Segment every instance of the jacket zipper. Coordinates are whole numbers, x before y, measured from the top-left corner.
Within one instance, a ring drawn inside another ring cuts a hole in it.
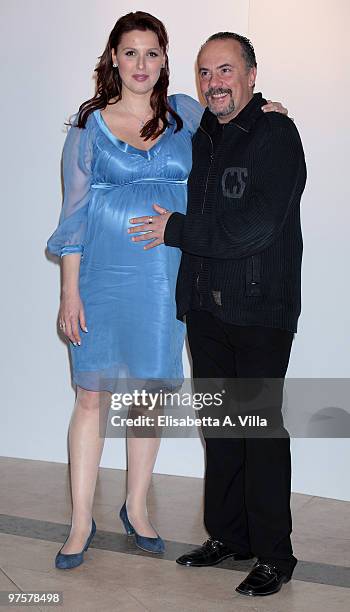
[[[207,174],[204,195],[202,205],[201,214],[205,213],[204,212],[204,209],[206,198],[208,186],[208,182],[212,164],[213,163],[214,155],[214,148],[213,141],[211,137],[202,127],[203,126],[199,126],[202,131],[206,134],[210,141],[211,147],[210,162]],[[200,271],[197,275],[196,283],[199,296],[200,307],[202,304],[202,299],[201,294],[199,288],[199,282],[200,274],[203,268],[203,264],[201,261],[200,266]]]
[[[199,126],[202,131],[206,134],[210,141],[211,145],[211,147],[210,162],[206,179],[205,189],[202,206],[201,213],[202,215],[204,211],[204,208],[207,192],[209,176],[214,156],[214,148],[213,141],[211,137],[202,127],[203,126]]]
[[[250,296],[257,296],[261,295],[260,285],[261,283],[261,264],[259,255],[254,255],[249,258],[247,265],[247,275],[246,280],[247,294]]]
[[[251,258],[251,272],[252,274],[251,279],[251,283],[252,285],[256,285],[257,283],[256,276],[255,263],[255,259],[253,255]]]

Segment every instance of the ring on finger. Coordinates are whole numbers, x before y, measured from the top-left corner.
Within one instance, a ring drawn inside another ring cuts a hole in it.
[[[151,224],[153,223],[153,219],[150,215],[150,217],[148,217],[148,223]]]

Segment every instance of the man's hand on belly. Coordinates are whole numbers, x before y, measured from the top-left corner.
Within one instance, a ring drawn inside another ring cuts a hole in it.
[[[135,242],[144,241],[152,241],[143,248],[147,250],[164,243],[164,234],[166,225],[172,213],[154,203],[153,208],[159,214],[156,216],[144,216],[130,219],[130,224],[140,224],[127,230],[129,234],[135,234],[141,232],[147,232],[140,235],[131,237],[131,240]]]

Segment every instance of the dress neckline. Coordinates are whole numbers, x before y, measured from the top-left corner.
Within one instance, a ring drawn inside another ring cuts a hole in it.
[[[121,151],[133,154],[140,155],[147,159],[151,159],[159,153],[161,146],[168,137],[172,129],[172,123],[168,126],[159,139],[154,145],[147,150],[140,149],[120,139],[113,134],[104,119],[101,113],[101,109],[96,109],[93,114],[99,126],[102,131],[112,143],[118,147]]]

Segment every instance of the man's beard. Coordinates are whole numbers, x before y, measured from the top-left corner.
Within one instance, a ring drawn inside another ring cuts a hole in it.
[[[216,88],[210,88],[205,94],[209,110],[217,117],[224,117],[231,114],[235,109],[235,104],[232,95],[232,89]],[[230,95],[230,98],[227,106],[218,111],[210,102],[211,96],[217,94],[223,94],[226,93]]]

